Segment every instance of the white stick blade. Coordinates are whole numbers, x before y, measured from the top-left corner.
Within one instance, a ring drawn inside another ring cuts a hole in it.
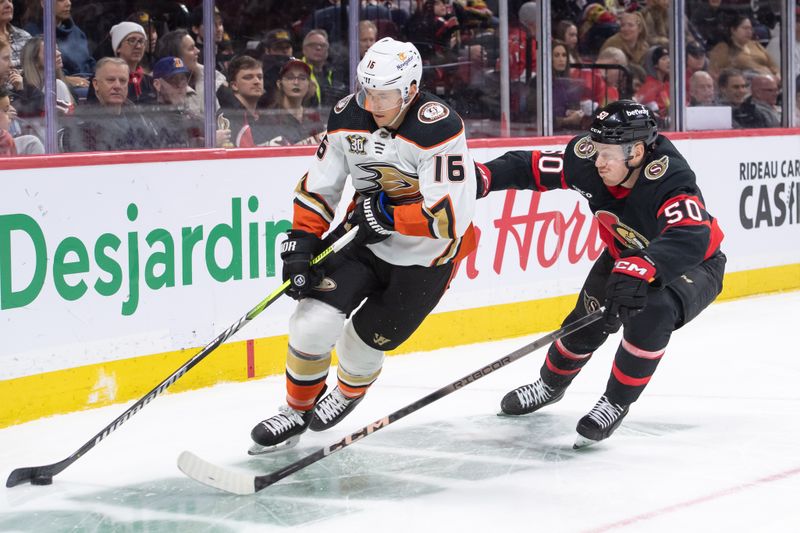
[[[250,495],[255,493],[255,476],[229,470],[208,462],[189,451],[185,451],[180,454],[177,462],[178,468],[187,476],[205,485],[227,492],[239,495]]]

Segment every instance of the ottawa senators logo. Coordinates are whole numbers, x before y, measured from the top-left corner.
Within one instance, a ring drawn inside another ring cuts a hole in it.
[[[582,159],[588,159],[594,156],[596,152],[596,147],[593,141],[587,136],[585,136],[576,143],[574,147],[574,152],[576,156]]]
[[[587,291],[583,291],[582,298],[585,309],[588,315],[602,307],[601,306],[599,301],[596,297],[589,295]]]
[[[359,192],[369,194],[383,190],[392,200],[396,204],[411,203],[417,201],[421,198],[419,187],[419,179],[417,175],[404,172],[395,167],[385,163],[370,163],[366,164],[357,164],[358,168],[369,174],[364,180],[372,182],[367,188],[358,190]]]
[[[595,215],[601,227],[610,232],[617,241],[622,243],[626,247],[632,249],[641,249],[645,248],[649,245],[649,241],[642,235],[620,221],[617,215],[607,211],[598,210]]]
[[[656,180],[662,177],[667,171],[669,164],[669,157],[665,155],[659,159],[651,162],[645,167],[644,174],[646,178],[652,180]]]
[[[443,105],[437,102],[429,102],[420,107],[418,114],[418,118],[422,123],[431,124],[443,119],[449,115],[449,109]]]

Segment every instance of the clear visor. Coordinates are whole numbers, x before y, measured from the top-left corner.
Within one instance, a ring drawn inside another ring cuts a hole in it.
[[[628,152],[626,149],[626,145],[606,144],[594,142],[595,150],[596,150],[593,159],[602,164],[609,162],[623,162],[629,159]]]
[[[358,83],[356,94],[356,100],[359,106],[372,113],[381,113],[401,108],[403,104],[403,100],[399,89],[382,90],[363,87]]]

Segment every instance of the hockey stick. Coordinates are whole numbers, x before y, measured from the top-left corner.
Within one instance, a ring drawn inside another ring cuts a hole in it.
[[[18,468],[12,471],[6,483],[8,488],[28,482],[34,485],[48,485],[52,483],[52,478],[68,467],[123,424],[152,400],[162,393],[213,351],[257,316],[281,296],[291,284],[287,280],[231,326],[208,344],[199,352],[99,432],[74,453],[62,461],[48,465]],[[349,231],[311,260],[311,264],[316,265],[327,259],[330,255],[338,252],[353,240],[357,231],[357,227]]]
[[[244,495],[253,494],[322,459],[338,451],[406,416],[430,404],[535,351],[600,319],[603,313],[603,307],[587,315],[548,334],[440,389],[368,425],[336,442],[274,472],[262,475],[256,475],[237,472],[210,463],[188,451],[182,452],[178,459],[178,468],[189,477],[201,483],[233,494]]]

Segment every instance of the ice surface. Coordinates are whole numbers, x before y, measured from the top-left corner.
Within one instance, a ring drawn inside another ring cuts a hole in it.
[[[544,354],[542,349],[252,496],[230,496],[187,479],[175,467],[176,456],[186,448],[212,462],[251,472],[269,472],[331,443],[508,353],[539,335],[387,359],[384,371],[368,396],[346,420],[326,433],[307,433],[296,449],[267,457],[248,458],[249,432],[253,424],[274,412],[284,396],[281,377],[160,397],[57,477],[52,486],[0,489],[0,531],[50,532],[65,531],[210,532],[271,531],[536,531],[561,532],[639,531],[646,532],[800,532],[800,362],[798,342],[800,291],[715,304],[686,328],[677,331],[655,376],[614,437],[590,449],[572,451],[576,421],[592,407],[605,387],[618,336],[601,348],[561,401],[534,415],[516,418],[497,416],[500,398],[507,390],[535,379]],[[125,409],[121,405],[52,418],[0,430],[0,476],[4,481],[13,468],[51,463],[65,458]]]

